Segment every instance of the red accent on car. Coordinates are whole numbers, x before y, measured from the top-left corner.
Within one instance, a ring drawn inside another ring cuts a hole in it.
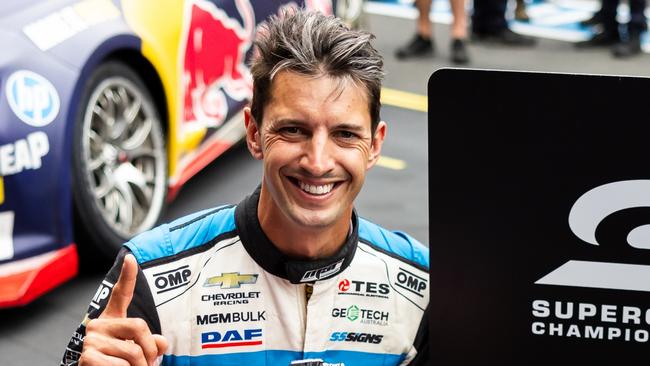
[[[0,308],[20,306],[26,305],[36,298],[75,276],[78,271],[78,258],[75,243],[64,248],[44,255],[38,256],[40,260],[33,260],[36,258],[29,258],[0,265]]]

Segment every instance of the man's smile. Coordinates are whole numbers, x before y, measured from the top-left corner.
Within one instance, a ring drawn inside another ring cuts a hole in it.
[[[287,178],[293,185],[301,190],[306,193],[316,196],[322,196],[326,195],[331,192],[334,188],[338,186],[341,182],[320,183],[310,182],[305,181],[295,177],[291,177],[287,176]]]

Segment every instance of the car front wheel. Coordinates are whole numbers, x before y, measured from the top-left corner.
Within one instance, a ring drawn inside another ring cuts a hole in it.
[[[167,185],[167,166],[165,144],[159,113],[146,85],[134,71],[122,62],[110,61],[97,68],[87,80],[81,99],[80,108],[75,126],[73,162],[75,206],[78,214],[78,223],[102,254],[113,257],[123,242],[133,236],[154,226],[158,221],[163,211]]]

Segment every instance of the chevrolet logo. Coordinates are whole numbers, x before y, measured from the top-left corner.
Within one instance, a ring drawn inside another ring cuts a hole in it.
[[[258,276],[257,274],[239,274],[239,272],[233,272],[231,273],[224,273],[220,276],[211,277],[207,279],[204,284],[204,287],[218,286],[225,289],[236,288],[240,288],[241,284],[255,284]]]

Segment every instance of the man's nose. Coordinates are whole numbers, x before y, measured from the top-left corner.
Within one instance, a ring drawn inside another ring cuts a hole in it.
[[[333,149],[334,148],[327,134],[323,133],[315,133],[306,143],[305,150],[300,162],[300,166],[314,176],[319,177],[325,175],[334,168]]]

